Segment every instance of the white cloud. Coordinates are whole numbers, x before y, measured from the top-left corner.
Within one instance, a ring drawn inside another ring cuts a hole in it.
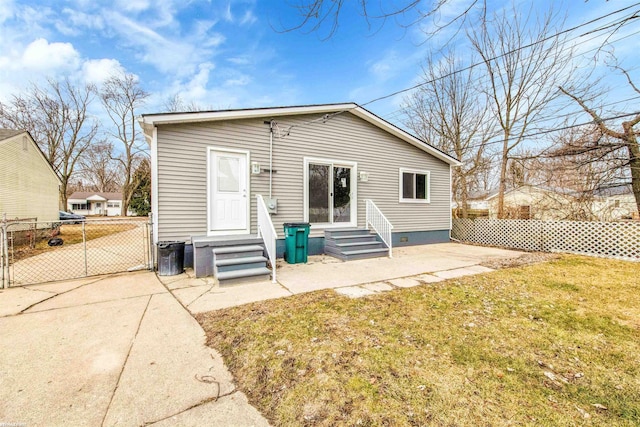
[[[242,66],[251,64],[253,62],[250,56],[248,55],[241,55],[239,56],[226,58],[227,61],[235,65],[237,65]]]
[[[254,15],[252,10],[247,10],[240,21],[240,25],[250,25],[256,22],[258,18]]]
[[[65,25],[78,34],[81,29],[102,30],[106,27],[104,21],[100,14],[88,13],[73,9],[67,8],[63,8],[64,19],[55,25],[58,27]]]
[[[223,15],[223,17],[226,21],[233,22],[234,18],[231,9],[231,5],[232,4],[228,3]]]
[[[79,63],[80,58],[78,52],[71,43],[60,43],[58,42],[50,43],[42,37],[29,44],[22,55],[22,66],[26,68],[45,71],[66,68],[71,69],[76,68]]]
[[[0,24],[9,19],[13,17],[15,13],[15,6],[12,0],[0,0]]]
[[[124,10],[132,12],[138,12],[147,10],[149,8],[150,4],[148,0],[119,0],[115,2],[118,8],[119,9]]]
[[[398,60],[396,55],[393,51],[384,56],[381,60],[375,62],[369,67],[369,71],[379,80],[386,80],[391,77],[395,69],[397,69]]]
[[[139,74],[144,87],[155,94],[149,99],[149,107],[153,106],[153,102],[177,93],[187,102],[219,108],[253,106],[256,102],[265,104],[266,99],[262,94],[270,91],[272,83],[260,88],[260,80],[254,77],[257,65],[266,63],[266,55],[257,34],[250,47],[238,47],[233,37],[234,31],[245,31],[242,27],[253,25],[259,20],[254,13],[255,4],[254,0],[197,0],[193,1],[167,0],[155,3],[150,0],[115,0],[110,3],[88,0],[67,0],[61,5],[20,0],[0,0],[0,92],[0,99],[25,88],[31,80],[37,83],[48,77],[57,78],[68,77],[77,82],[98,84],[113,73],[125,72],[127,67]],[[195,11],[199,12],[196,19],[181,20]],[[224,59],[218,56],[225,52]]]
[[[248,85],[251,81],[252,80],[249,76],[245,75],[238,75],[238,76],[228,79],[224,82],[225,87],[226,86],[244,86]]]
[[[117,59],[113,59],[103,58],[104,59],[90,60],[85,61],[82,66],[82,72],[83,80],[88,83],[100,84],[112,75],[123,74],[127,71]]]
[[[106,21],[119,23],[113,29],[117,31],[125,44],[134,48],[140,60],[152,65],[161,72],[175,74],[180,78],[197,72],[199,62],[212,56],[211,49],[217,47],[224,42],[225,38],[221,34],[208,32],[195,36],[185,38],[166,36],[141,22],[136,21],[116,12],[107,12]]]

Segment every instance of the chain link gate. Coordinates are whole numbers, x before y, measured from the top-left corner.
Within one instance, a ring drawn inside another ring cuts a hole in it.
[[[119,272],[153,269],[152,217],[146,218],[108,219],[89,219],[85,221],[71,221],[39,222],[31,220],[21,220],[9,221],[4,218],[0,222],[0,254],[1,284],[2,288],[86,277]]]

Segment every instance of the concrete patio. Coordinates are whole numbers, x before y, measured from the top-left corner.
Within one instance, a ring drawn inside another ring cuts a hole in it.
[[[397,288],[408,287],[473,274],[493,271],[481,264],[490,260],[520,257],[524,252],[454,243],[443,243],[430,245],[394,248],[394,258],[376,258],[344,262],[326,255],[310,256],[306,264],[288,264],[280,259],[277,263],[277,284],[267,280],[231,285],[217,286],[213,278],[195,278],[192,271],[188,270],[182,275],[158,277],[176,297],[192,314],[215,310],[258,301],[332,288],[342,294],[355,297],[368,295]]]
[[[196,279],[190,271],[182,275],[159,277],[150,272],[127,273],[0,290],[0,422],[14,425],[133,426],[195,426],[208,425],[267,426],[268,422],[248,402],[246,396],[235,388],[232,377],[217,351],[206,346],[204,331],[189,313],[199,313],[256,301],[282,297],[328,288],[350,297],[358,297],[492,270],[480,264],[491,260],[520,257],[520,252],[450,243],[394,249],[394,258],[370,259],[345,263],[326,256],[310,257],[307,264],[290,265],[278,260],[278,283],[266,281],[218,287],[212,279]]]

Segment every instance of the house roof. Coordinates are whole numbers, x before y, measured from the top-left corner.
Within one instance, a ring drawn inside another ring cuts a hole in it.
[[[525,184],[520,186],[506,189],[504,194],[506,194],[526,188],[534,189],[549,193],[554,193],[566,195],[575,197],[578,193],[576,191],[569,189],[557,187],[553,187],[541,185],[529,184]],[[496,197],[500,190],[496,188],[490,191],[486,196],[486,200],[490,200]]]
[[[6,129],[0,128],[0,141],[13,137],[20,134],[24,133],[25,131],[20,130]]]
[[[68,198],[68,200],[74,199],[75,200],[99,200],[97,201],[104,200],[122,200],[122,193],[116,192],[73,192]]]
[[[355,103],[343,103],[339,104],[328,104],[296,106],[226,110],[222,110],[195,112],[181,112],[144,114],[138,119],[146,135],[151,137],[154,127],[158,125],[231,120],[250,118],[272,118],[280,116],[307,114],[325,114],[326,120],[330,120],[333,115],[348,112],[407,142],[412,145],[453,166],[458,166],[463,164],[453,157],[379,117]]]
[[[613,185],[608,187],[603,187],[594,191],[595,196],[606,197],[612,197],[625,195],[629,194],[633,194],[633,192],[631,184],[621,184],[617,185]]]

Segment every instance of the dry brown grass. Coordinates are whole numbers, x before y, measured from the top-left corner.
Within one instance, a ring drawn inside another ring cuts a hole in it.
[[[34,247],[30,247],[29,244],[24,244],[14,247],[11,259],[16,261],[31,257],[48,251],[55,250],[56,247],[52,247],[48,246],[48,242],[51,237],[57,237],[62,238],[65,246],[81,243],[83,242],[83,237],[82,224],[65,224],[56,229],[41,231],[37,234],[39,238],[36,242]],[[85,235],[87,241],[126,231],[130,230],[138,226],[132,222],[117,223],[85,222]]]
[[[493,273],[387,292],[360,299],[348,299],[329,290],[197,315],[207,334],[209,345],[221,351],[240,388],[274,425],[383,425],[400,426],[423,425],[605,425],[628,426],[640,424],[640,283],[637,263],[572,256],[565,256],[547,263],[497,271]]]

